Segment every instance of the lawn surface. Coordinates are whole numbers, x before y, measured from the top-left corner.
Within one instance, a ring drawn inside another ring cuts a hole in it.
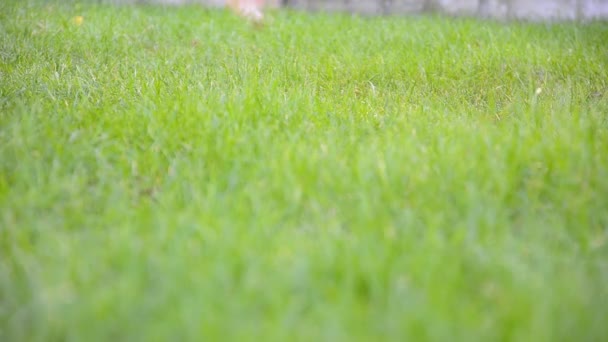
[[[337,14],[275,12],[266,28],[257,30],[227,12],[196,7],[120,6],[55,2],[39,3],[11,0],[0,3],[0,341],[219,341],[228,340],[291,341],[608,341],[608,23],[523,24],[429,17],[360,18]]]

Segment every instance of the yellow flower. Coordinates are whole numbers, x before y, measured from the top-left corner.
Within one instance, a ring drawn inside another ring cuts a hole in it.
[[[72,22],[76,25],[78,26],[82,25],[84,20],[83,16],[76,16],[72,18]]]

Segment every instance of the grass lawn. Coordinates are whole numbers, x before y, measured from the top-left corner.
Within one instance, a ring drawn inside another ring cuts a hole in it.
[[[55,1],[41,2],[11,0],[0,3],[0,341],[360,341],[608,341],[608,22],[545,24],[508,23],[433,17],[354,17],[338,14],[273,12],[271,23],[259,31],[225,11],[198,7],[120,6]]]

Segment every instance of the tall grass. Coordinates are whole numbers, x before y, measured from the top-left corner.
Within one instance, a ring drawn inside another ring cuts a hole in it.
[[[118,6],[81,3],[7,1],[0,4],[0,341],[212,340],[430,340],[599,341],[608,339],[608,244],[608,26],[602,22],[587,24],[503,24],[477,20],[434,17],[366,18],[317,13],[273,12],[271,22],[258,31],[227,12],[196,7]]]

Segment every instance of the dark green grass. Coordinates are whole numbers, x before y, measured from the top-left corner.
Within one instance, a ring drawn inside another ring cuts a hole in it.
[[[608,337],[608,123],[608,24],[600,22],[588,24],[512,24],[434,17],[362,18],[339,15],[274,12],[268,26],[258,31],[224,11],[195,7],[119,6],[8,1],[0,4],[0,341],[309,340],[607,341]],[[85,19],[79,27],[71,19],[80,14]]]

